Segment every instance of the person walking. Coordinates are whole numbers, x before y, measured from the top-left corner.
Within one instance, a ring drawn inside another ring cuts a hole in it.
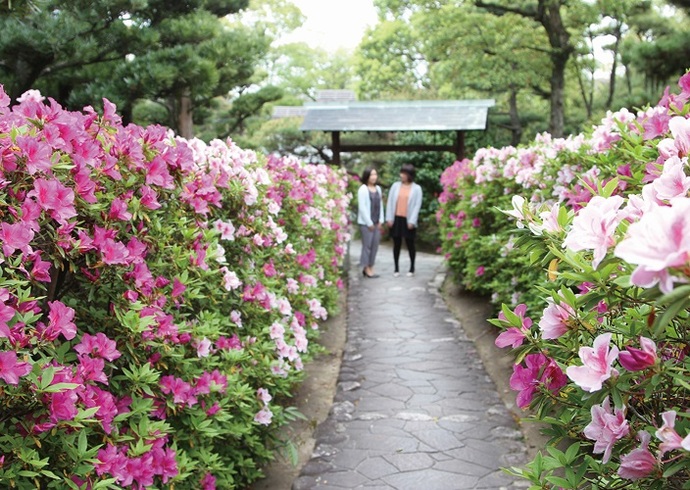
[[[415,169],[412,164],[403,164],[400,171],[400,180],[393,184],[388,195],[386,219],[394,245],[393,250],[395,268],[394,273],[395,278],[399,276],[399,259],[403,238],[408,250],[410,261],[410,267],[407,276],[413,276],[415,272],[415,261],[416,253],[415,242],[418,218],[423,198],[422,187],[414,183]]]
[[[362,248],[360,258],[360,265],[362,269],[363,276],[369,278],[375,278],[380,276],[374,273],[374,265],[381,237],[381,227],[384,221],[384,208],[381,188],[377,185],[378,175],[375,169],[369,168],[364,170],[361,180],[362,184],[358,191],[358,210],[357,221],[359,225],[362,239]]]

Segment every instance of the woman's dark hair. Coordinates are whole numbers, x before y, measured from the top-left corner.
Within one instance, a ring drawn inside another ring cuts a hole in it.
[[[361,178],[361,180],[362,184],[367,185],[372,171],[376,171],[375,170],[374,168],[366,168],[363,172]]]
[[[405,173],[408,177],[409,182],[414,182],[415,176],[415,169],[414,165],[407,163],[402,165],[400,172]]]

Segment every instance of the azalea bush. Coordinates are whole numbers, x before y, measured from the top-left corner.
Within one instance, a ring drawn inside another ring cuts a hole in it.
[[[633,113],[625,109],[611,114],[588,135],[552,142],[553,149],[539,171],[538,189],[511,197],[511,205],[504,208],[505,220],[519,226],[511,231],[514,246],[540,276],[532,286],[531,303],[504,304],[494,324],[504,329],[495,342],[500,347],[512,347],[516,359],[510,385],[517,393],[517,406],[531,410],[531,418],[543,422],[553,445],[524,467],[511,470],[532,482],[532,488],[603,488],[690,489],[690,439],[688,331],[690,308],[690,228],[690,177],[687,166],[690,149],[690,73],[679,79],[680,93],[666,92],[657,106]]]
[[[123,126],[114,106],[105,100],[102,115],[88,107],[82,112],[69,112],[31,90],[11,109],[8,97],[0,89],[0,235],[0,478],[3,488],[166,488],[187,489],[240,488],[261,476],[260,466],[272,458],[278,428],[297,414],[287,405],[322,320],[335,308],[348,233],[346,175],[325,166],[306,166],[291,158],[262,158],[227,141],[205,142],[176,138],[163,127]]]

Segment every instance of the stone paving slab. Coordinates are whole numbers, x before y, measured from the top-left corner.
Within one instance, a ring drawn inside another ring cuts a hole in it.
[[[438,291],[443,281],[443,265],[440,256],[418,252],[415,277],[393,277],[392,250],[385,245],[380,248],[376,268],[379,278],[364,278],[358,266],[359,242],[352,242],[350,251],[352,267],[349,273],[348,314],[348,335],[334,403],[329,416],[315,431],[316,445],[312,456],[292,486],[293,490],[363,489],[372,490],[514,490],[529,487],[528,482],[513,479],[499,468],[527,463],[527,453],[522,436],[508,410],[502,402],[474,347],[446,307]],[[401,270],[407,270],[407,251],[402,247]]]

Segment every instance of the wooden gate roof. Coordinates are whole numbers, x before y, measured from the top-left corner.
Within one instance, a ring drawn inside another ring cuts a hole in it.
[[[488,109],[496,104],[493,99],[483,99],[479,100],[426,100],[404,101],[355,101],[316,103],[308,103],[303,106],[304,119],[300,129],[304,131],[447,131],[482,130],[486,129]]]

